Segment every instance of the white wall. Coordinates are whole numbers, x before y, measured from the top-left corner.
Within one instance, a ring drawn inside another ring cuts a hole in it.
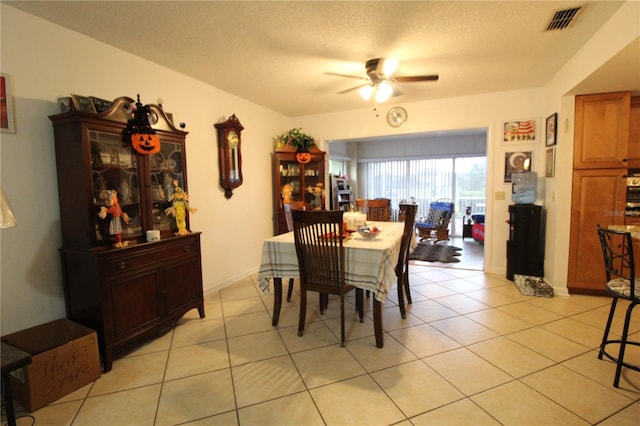
[[[162,98],[167,111],[172,112],[176,121],[187,123],[187,157],[191,203],[199,211],[191,217],[192,230],[202,231],[203,278],[206,293],[257,271],[263,240],[273,232],[271,169],[272,137],[292,127],[300,127],[322,141],[407,133],[474,128],[488,128],[488,188],[486,258],[486,271],[505,274],[506,215],[511,187],[503,183],[504,152],[518,148],[534,151],[533,169],[544,176],[544,143],[508,147],[500,143],[500,128],[504,120],[534,117],[539,120],[539,132],[546,116],[558,110],[561,120],[572,117],[572,102],[561,97],[572,87],[600,66],[605,59],[600,55],[579,55],[565,66],[567,70],[580,69],[577,79],[571,72],[561,75],[550,87],[406,104],[411,119],[400,129],[392,129],[368,107],[356,111],[300,117],[293,120],[172,71],[14,9],[0,3],[2,72],[12,77],[17,132],[13,134],[2,134],[0,144],[0,175],[2,184],[16,211],[19,223],[17,227],[0,231],[0,263],[1,333],[5,334],[65,316],[62,284],[58,251],[61,243],[52,127],[48,116],[57,112],[56,98],[74,93],[110,99],[140,94],[144,104]],[[562,260],[551,267],[552,285],[566,280],[566,268],[571,178],[560,163],[571,164],[572,136],[571,130],[559,137],[557,178],[546,180],[547,192],[540,192],[540,200],[546,203],[553,228],[547,230],[547,252]],[[216,140],[213,125],[220,116],[238,115],[245,128],[242,147],[245,182],[228,201],[218,185]],[[630,9],[627,2],[594,40],[594,47],[622,32],[637,36],[639,29],[619,26]],[[549,187],[555,192],[555,201],[550,201]],[[593,48],[590,41],[582,50],[588,52]],[[506,200],[495,200],[504,191]]]
[[[487,181],[487,208],[485,240],[485,271],[504,274],[506,267],[506,241],[508,237],[508,227],[505,222],[508,217],[508,206],[511,202],[511,185],[504,183],[504,153],[515,151],[533,151],[533,162],[532,169],[540,176],[544,176],[544,143],[511,145],[501,144],[501,127],[505,120],[536,118],[540,127],[544,119],[540,114],[544,105],[544,89],[532,89],[509,92],[497,93],[414,103],[403,104],[410,117],[402,128],[394,129],[388,126],[382,113],[379,117],[370,109],[294,118],[294,127],[300,127],[320,140],[338,140],[397,134],[407,134],[448,130],[488,128],[487,167],[489,173]],[[540,180],[539,203],[544,197],[543,186],[544,178]],[[496,195],[504,195],[504,200],[495,200]],[[539,140],[542,134],[539,126]],[[392,105],[386,105],[384,111]]]
[[[53,135],[52,126],[48,116],[57,113],[57,98],[74,93],[109,99],[140,94],[143,103],[154,103],[162,97],[166,111],[173,113],[175,122],[186,122],[188,179],[191,205],[199,210],[191,216],[191,229],[202,232],[203,279],[206,292],[223,286],[256,271],[260,261],[262,239],[273,235],[271,173],[272,136],[291,127],[286,117],[167,69],[2,4],[1,9],[1,46],[2,72],[11,76],[14,98],[16,134],[1,134],[1,182],[15,210],[19,226],[0,231],[1,257],[1,333],[5,334],[65,316],[59,253],[61,238]],[[230,116],[235,113],[245,128],[242,137],[244,183],[228,201],[218,183],[217,145],[214,124],[221,116]]]

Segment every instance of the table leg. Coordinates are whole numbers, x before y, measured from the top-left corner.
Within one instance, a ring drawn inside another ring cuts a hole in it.
[[[13,401],[13,396],[10,384],[10,375],[8,372],[2,374],[2,380],[5,400],[6,414],[7,421],[9,426],[16,426],[16,421],[14,408]]]
[[[377,348],[381,348],[384,346],[383,335],[382,306],[381,302],[375,298],[373,298],[373,310],[374,328],[376,344]]]
[[[273,277],[274,287],[274,303],[272,325],[274,327],[278,325],[281,308],[282,300],[282,278],[278,277]]]

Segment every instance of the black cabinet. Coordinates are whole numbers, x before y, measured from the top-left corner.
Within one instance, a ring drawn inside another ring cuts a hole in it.
[[[513,280],[515,274],[543,277],[544,257],[544,240],[543,211],[541,206],[531,204],[509,205],[509,239],[507,242],[507,279]]]

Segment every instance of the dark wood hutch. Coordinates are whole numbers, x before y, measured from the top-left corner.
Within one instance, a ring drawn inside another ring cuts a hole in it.
[[[284,214],[282,189],[288,184],[291,189],[291,201],[304,201],[306,209],[324,209],[326,188],[325,187],[325,152],[320,150],[314,143],[309,150],[310,162],[300,164],[296,158],[296,149],[288,145],[276,149],[274,156],[274,207],[275,229],[276,234],[282,234],[288,231]]]
[[[132,98],[122,97],[114,100],[110,108],[101,113],[73,111],[50,116],[54,129],[62,241],[61,253],[67,318],[97,330],[104,372],[111,370],[115,351],[131,341],[155,334],[159,329],[169,326],[190,310],[197,308],[200,318],[204,317],[200,245],[200,232],[176,237],[176,223],[172,216],[165,213],[165,209],[171,206],[172,181],[188,193],[185,148],[186,132],[176,128],[158,105],[149,105],[151,114],[150,121],[160,140],[160,152],[149,155],[139,154],[122,135],[135,102]],[[129,223],[122,222],[122,237],[125,247],[113,248],[108,219],[101,219],[98,214],[104,203],[104,192],[116,189],[120,206],[130,219]],[[147,243],[146,234],[148,230],[160,230],[160,240]]]

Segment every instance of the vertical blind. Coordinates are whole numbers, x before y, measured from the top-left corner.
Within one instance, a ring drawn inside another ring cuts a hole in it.
[[[473,212],[484,212],[486,185],[486,157],[482,156],[468,157],[428,158],[380,161],[369,161],[360,163],[358,172],[360,187],[360,198],[372,199],[377,198],[389,198],[394,211],[401,202],[409,202],[413,200],[419,204],[417,216],[422,217],[428,214],[429,203],[441,199],[449,199],[455,201],[456,217],[461,218],[467,207],[471,207]]]

